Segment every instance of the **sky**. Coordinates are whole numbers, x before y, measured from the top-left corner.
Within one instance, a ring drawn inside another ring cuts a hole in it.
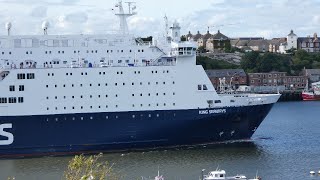
[[[128,23],[130,31],[137,36],[162,35],[165,31],[164,15],[166,15],[171,23],[176,20],[180,23],[182,34],[187,34],[189,30],[194,34],[198,31],[203,34],[208,30],[213,34],[219,30],[229,37],[262,37],[266,38],[285,37],[292,28],[298,36],[303,37],[316,33],[320,33],[320,0],[209,0],[136,0],[137,11],[137,15],[129,18]],[[12,22],[12,34],[21,35],[32,34],[42,34],[42,30],[41,26],[43,21],[47,21],[50,23],[49,34],[102,34],[115,31],[119,29],[119,23],[117,18],[112,10],[118,0],[0,0],[0,35],[6,35],[5,23]]]

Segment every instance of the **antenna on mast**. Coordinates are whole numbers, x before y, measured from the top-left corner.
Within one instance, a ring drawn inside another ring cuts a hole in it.
[[[169,27],[168,22],[168,18],[165,14],[164,18],[165,22],[165,26],[166,36],[167,38],[169,35]]]

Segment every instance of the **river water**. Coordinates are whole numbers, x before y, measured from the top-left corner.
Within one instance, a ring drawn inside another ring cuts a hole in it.
[[[154,177],[159,169],[161,174],[163,174],[166,180],[198,180],[201,174],[201,169],[206,169],[206,173],[210,170],[214,170],[218,167],[225,170],[228,175],[244,174],[248,177],[253,178],[257,172],[264,180],[299,179],[320,179],[318,175],[312,176],[308,175],[311,170],[318,172],[320,169],[320,102],[289,102],[285,103],[277,103],[256,132],[250,141],[228,144],[223,144],[210,146],[194,147],[186,149],[176,149],[147,152],[136,152],[123,154],[117,153],[105,154],[103,160],[107,161],[114,164],[114,170],[122,174],[124,179],[132,180],[141,179],[141,176],[148,177]],[[49,180],[62,179],[64,171],[69,161],[72,157],[45,157],[41,158],[0,160],[0,180],[13,176],[17,180]]]

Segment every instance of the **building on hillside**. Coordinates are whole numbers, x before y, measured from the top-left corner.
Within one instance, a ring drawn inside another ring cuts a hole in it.
[[[269,52],[276,53],[280,53],[280,48],[281,44],[286,42],[288,40],[285,38],[274,38],[270,40],[269,41]]]
[[[279,53],[284,54],[286,54],[288,50],[293,49],[298,49],[298,37],[293,31],[292,29],[290,33],[290,34],[287,35],[286,42],[282,42],[279,47]]]
[[[318,39],[317,32],[316,34],[315,32],[313,37],[299,37],[298,40],[298,49],[300,49],[304,50],[308,52],[320,52],[320,40]]]
[[[199,43],[198,45],[198,41],[202,36],[202,34],[200,34],[200,31],[197,31],[197,34],[193,35],[191,39],[196,42],[197,42],[197,46],[200,47]],[[190,33],[191,35],[191,32]]]
[[[212,38],[212,34],[210,34],[209,29],[206,34],[202,35],[198,40],[197,43],[199,48],[200,46],[205,47],[203,48],[207,50],[206,45],[207,45],[207,41],[211,36]]]
[[[248,48],[249,47],[254,51],[265,52],[269,51],[269,41],[264,39],[260,40],[250,40],[248,44]]]
[[[218,32],[207,39],[206,44],[206,50],[210,52],[224,52],[225,49],[228,44],[230,45],[230,39],[226,36],[219,31],[221,30],[218,30]]]
[[[220,91],[220,79],[226,78],[225,79],[228,84],[229,82],[230,88],[231,86],[233,90],[239,89],[237,88],[242,85],[247,85],[247,76],[244,70],[242,69],[223,69],[219,70],[206,70],[206,72],[213,85],[217,91]]]
[[[249,85],[252,86],[256,87],[269,86],[273,86],[275,87],[280,86],[284,86],[284,88],[288,90],[297,89],[301,89],[305,87],[306,86],[307,78],[306,76],[288,76],[287,77],[286,72],[272,72],[268,73],[250,73],[248,74],[249,80]]]
[[[309,83],[319,82],[320,80],[320,69],[304,69],[303,71],[303,75],[308,77]]]

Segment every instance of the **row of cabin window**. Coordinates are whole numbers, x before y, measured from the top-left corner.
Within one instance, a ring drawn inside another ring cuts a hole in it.
[[[17,75],[17,79],[35,79],[35,74],[33,73],[26,73],[28,74],[22,73],[18,73]]]
[[[103,96],[99,95],[96,97],[100,98]],[[82,98],[85,96],[81,95],[80,94],[80,98]],[[72,99],[75,99],[75,96],[71,96]],[[68,96],[63,96],[64,99],[68,98],[66,97]],[[151,93],[148,93],[148,96],[151,96]],[[159,93],[156,93],[156,96],[159,96]],[[106,95],[104,96],[107,98],[110,96]],[[47,96],[46,99],[49,100],[49,96]],[[58,99],[58,96],[55,96],[55,99]],[[91,95],[88,97],[93,98],[93,96]],[[132,94],[132,97],[136,96],[134,95],[136,94]],[[166,94],[167,93],[163,93],[164,97]],[[118,94],[116,94],[115,97],[118,97]],[[141,98],[143,95],[144,94],[140,94]],[[175,92],[171,93],[174,95],[175,95]]]
[[[9,55],[13,54],[11,53],[13,52],[8,52]],[[2,55],[6,54],[4,53],[6,52],[2,52]]]
[[[85,96],[81,95],[80,94],[80,98],[83,98]],[[100,98],[103,96],[99,95],[96,97]],[[71,96],[72,99],[75,99],[75,96]],[[64,99],[68,98],[66,97],[68,96],[63,96]],[[106,95],[104,96],[107,98],[110,96]],[[55,99],[58,99],[58,96],[55,96]],[[93,98],[93,96],[91,95],[88,97]],[[115,97],[118,97],[118,94],[116,94]],[[47,96],[46,99],[49,99],[49,96]]]
[[[9,91],[13,92],[14,90],[15,92],[15,86],[14,85],[10,85],[9,87]],[[24,85],[19,85],[19,91],[24,91]]]
[[[90,119],[88,120],[92,120],[95,118],[92,116],[88,117],[82,117],[78,118],[81,120]],[[144,117],[144,114],[140,114],[138,115],[132,115],[133,120],[134,119],[140,117]],[[158,113],[154,115],[154,116],[158,118],[160,117],[160,113],[159,115]],[[113,117],[116,119],[120,118],[119,117],[118,115],[114,115]],[[148,114],[147,117],[151,118],[153,116],[152,114]],[[108,116],[105,116],[106,119],[112,118],[112,116]],[[57,117],[52,120],[59,121],[59,118]],[[72,117],[73,122],[75,119],[76,121],[76,117]],[[172,116],[175,117],[176,115],[176,113],[173,113]],[[67,117],[65,117],[61,120],[67,120]],[[49,121],[49,118],[45,119],[48,121]],[[101,119],[100,116],[99,119]]]
[[[134,82],[133,81],[131,84],[132,86],[136,84]],[[119,83],[115,83],[115,86],[121,85],[119,84],[121,83],[117,84]],[[58,85],[54,85],[55,88],[58,88]],[[98,83],[98,87],[102,86],[100,85],[102,84]],[[158,83],[160,82],[155,82],[156,85],[160,84]],[[165,82],[161,83],[164,85],[167,83]],[[108,86],[108,83],[105,83],[105,86]],[[127,84],[123,83],[121,84],[124,86]],[[63,87],[67,87],[68,86],[64,84]],[[80,87],[83,87],[83,84],[80,84]],[[91,87],[94,85],[90,84],[88,85]],[[49,85],[46,85],[46,88],[49,88]],[[142,81],[141,83],[140,81],[140,85],[143,85]],[[150,81],[149,83],[148,81],[148,85],[151,85]],[[74,84],[72,84],[71,87],[74,87]],[[174,80],[172,83],[173,84],[175,84]]]
[[[86,53],[91,53],[89,52],[94,53],[98,53],[98,50],[87,50]],[[66,52],[64,51],[57,51],[59,55],[60,54],[64,54]],[[45,51],[45,54],[52,54],[52,51]],[[107,53],[113,53],[113,50],[107,50]],[[119,52],[123,53],[125,51],[123,50],[117,50],[118,54]],[[32,54],[32,51],[26,51],[26,54]],[[79,51],[74,51],[74,54],[79,53],[81,52]],[[137,50],[137,52],[144,52],[144,50]],[[132,50],[129,50],[129,52],[132,52]],[[1,53],[4,55],[4,52]],[[11,52],[8,53],[11,54]]]
[[[158,107],[162,104],[156,103],[155,106]],[[165,104],[164,102],[163,106],[167,106],[166,102]],[[171,105],[175,106],[177,104],[174,103]],[[132,104],[132,107],[135,107],[135,104]],[[140,107],[143,107],[143,104],[140,104]],[[148,104],[149,107],[151,107],[151,104]]]
[[[8,103],[12,104],[13,103],[17,103],[17,98],[15,97],[11,97],[7,98],[1,97],[0,100],[0,104],[4,104]],[[18,97],[18,103],[23,103],[24,102],[24,98],[22,97]]]
[[[84,109],[84,106],[80,106],[80,109]],[[73,106],[71,109],[75,110],[76,108]],[[93,109],[93,106],[89,106],[90,109]],[[67,110],[67,107],[64,107],[63,110]],[[108,104],[107,106],[106,104],[105,108],[109,108]],[[101,107],[103,106],[98,106],[99,109],[103,108]],[[47,108],[48,112],[50,109],[48,106]],[[55,107],[55,110],[58,110],[58,107]],[[118,108],[118,105],[115,105],[116,108]]]
[[[162,104],[156,103],[155,106],[158,107]],[[77,108],[74,106],[72,106],[71,109],[74,110]],[[104,108],[105,107],[100,106],[96,106],[98,107],[98,109]],[[84,106],[80,106],[80,109],[84,109]],[[110,107],[107,105],[106,104],[105,108],[108,108]],[[93,109],[93,106],[89,106],[90,109]],[[57,110],[60,108],[56,107],[55,106],[55,110]],[[63,110],[67,110],[67,107],[64,107]],[[163,106],[167,106],[166,102],[165,104],[164,102]],[[143,104],[140,104],[140,107],[143,107]],[[147,105],[150,107],[153,105],[149,104]],[[48,112],[50,109],[48,106],[47,108]],[[171,105],[175,106],[176,104],[174,103]],[[132,103],[132,107],[135,107],[134,103],[133,105]],[[118,108],[118,105],[114,106],[117,108]]]

